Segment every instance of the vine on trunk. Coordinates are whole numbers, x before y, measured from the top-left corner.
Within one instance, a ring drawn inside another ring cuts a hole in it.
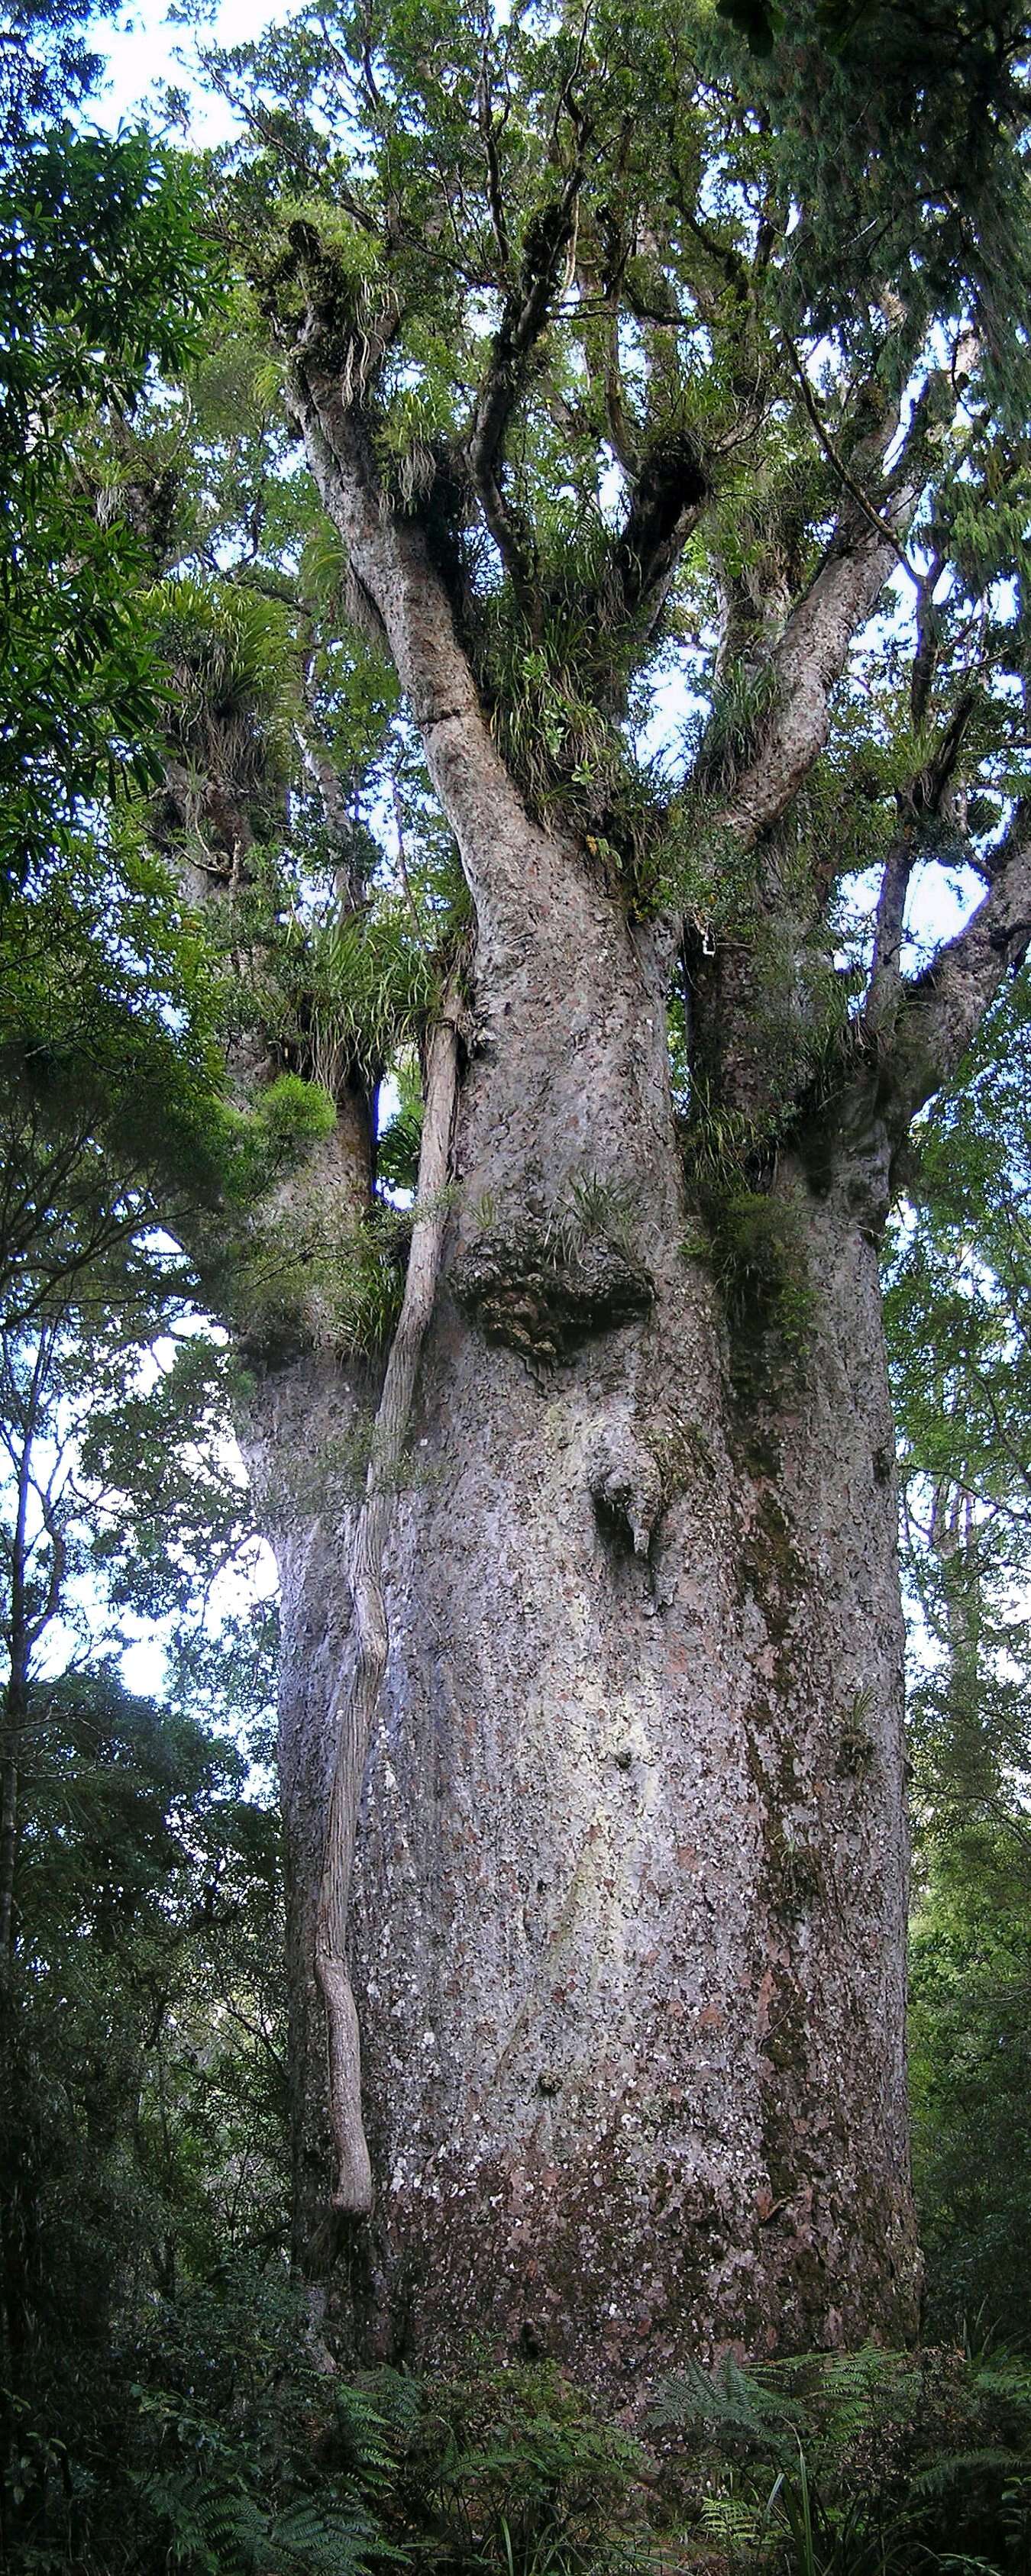
[[[359,1802],[372,1723],[386,1667],[389,1639],[382,1584],[383,1555],[422,1347],[433,1310],[446,1217],[450,1146],[457,1090],[457,1029],[452,1002],[448,1002],[431,1038],[413,1234],[401,1312],[387,1364],[367,1472],[365,1496],[355,1535],[352,1574],[354,1657],[331,1718],[336,1744],[316,1930],[316,1966],[326,2010],[330,2119],[335,2167],[333,2208],[357,2216],[369,2213],[373,2202],[371,2167],[361,2114],[361,2055],[357,2013],[346,1957],[346,1934]]]

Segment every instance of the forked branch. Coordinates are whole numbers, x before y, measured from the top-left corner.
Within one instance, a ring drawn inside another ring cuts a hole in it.
[[[655,440],[645,448],[632,482],[631,508],[614,548],[614,561],[625,613],[638,618],[650,633],[657,623],[679,558],[710,497],[710,484],[697,441],[684,431]]]
[[[335,2169],[331,2203],[337,2210],[357,2216],[369,2213],[373,2200],[371,2166],[361,2113],[361,2066],[358,2016],[347,1963],[347,1925],[359,1804],[371,1731],[387,1661],[389,1638],[382,1579],[384,1550],[421,1353],[434,1304],[446,1215],[445,1199],[457,1082],[457,1032],[451,1000],[431,1038],[414,1224],[402,1308],[388,1361],[374,1428],[365,1494],[355,1533],[352,1570],[353,1661],[334,1708],[336,1746],[316,1929],[316,1967],[326,2009],[330,2121]]]
[[[488,527],[518,590],[529,599],[536,577],[536,556],[531,531],[503,490],[504,446],[512,416],[526,384],[533,355],[550,317],[554,295],[564,273],[575,238],[578,202],[583,179],[583,159],[579,153],[556,201],[539,212],[527,229],[518,283],[506,299],[476,403],[467,448],[470,471]]]

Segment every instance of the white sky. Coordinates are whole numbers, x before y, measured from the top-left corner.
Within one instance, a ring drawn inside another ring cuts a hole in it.
[[[118,26],[94,31],[97,49],[108,57],[108,73],[89,111],[96,122],[111,128],[143,121],[159,129],[163,123],[162,90],[167,83],[191,92],[195,103],[189,141],[199,146],[225,140],[231,126],[223,101],[207,95],[191,72],[197,42],[192,31],[170,21],[167,11],[159,6],[127,14]],[[220,0],[210,26],[204,30],[204,39],[231,45],[255,38],[272,18],[288,14],[282,9],[256,7],[253,0]]]

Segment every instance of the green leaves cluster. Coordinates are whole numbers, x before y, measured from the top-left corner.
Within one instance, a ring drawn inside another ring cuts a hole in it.
[[[151,367],[175,368],[186,360],[210,285],[210,254],[203,242],[196,186],[184,166],[163,155],[142,132],[105,140],[64,126],[46,133],[14,132],[0,167],[0,512],[3,624],[0,664],[6,714],[0,732],[0,876],[21,885],[76,826],[85,803],[126,775],[153,781],[161,689],[151,666],[149,633],[132,605],[138,554],[130,529],[98,522],[78,459],[90,413],[105,402],[123,416],[139,397]]]
[[[1013,2258],[1023,2236],[1031,2153],[1025,2110],[1024,2038],[1031,1935],[1031,1843],[1026,1822],[1031,1756],[1028,1688],[1031,1648],[1026,1602],[1031,1525],[1028,1459],[1031,1244],[1028,1229],[1031,1063],[1026,1004],[1017,986],[1002,1001],[965,1070],[965,1083],[939,1103],[923,1129],[913,1202],[898,1227],[888,1279],[887,1317],[900,1445],[903,1552],[912,1623],[910,1703],[916,1879],[911,2026],[916,2169],[927,2253],[929,2312],[943,2333],[968,2325],[1024,2343],[1028,2317]]]

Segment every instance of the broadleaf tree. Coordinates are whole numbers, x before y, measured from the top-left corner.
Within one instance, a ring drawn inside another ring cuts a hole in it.
[[[769,15],[765,55],[709,7],[476,10],[362,2],[296,18],[209,64],[241,132],[208,175],[240,286],[220,365],[263,392],[263,425],[213,434],[193,534],[164,549],[165,596],[198,719],[178,712],[151,832],[207,908],[238,995],[232,1062],[249,1133],[283,1120],[293,1143],[220,1255],[223,1296],[250,1368],[245,1438],[282,1578],[281,1772],[286,1836],[299,2251],[314,2272],[335,2271],[358,2343],[425,2358],[469,2331],[562,2358],[622,2389],[694,2347],[802,2345],[909,2331],[918,2295],[905,2108],[902,1624],[878,1249],[917,1115],[949,1078],[1031,938],[1031,851],[1026,839],[1026,18],[994,0],[961,13],[791,4]],[[406,1085],[383,1175],[411,1168],[417,1063],[424,1107],[414,1210],[405,1221],[377,1192],[377,1091],[392,1064]],[[281,605],[292,714],[244,649],[255,598]],[[396,791],[389,867],[367,832]]]

